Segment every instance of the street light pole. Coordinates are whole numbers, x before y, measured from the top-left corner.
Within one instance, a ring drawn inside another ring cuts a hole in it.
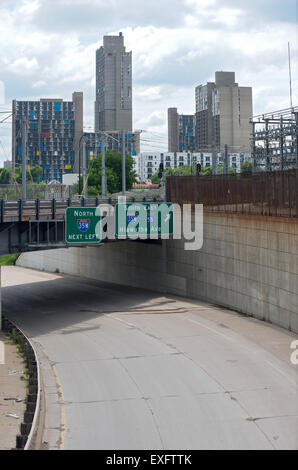
[[[217,159],[217,153],[214,138],[212,141],[212,173],[213,175],[217,175],[218,164]]]
[[[226,143],[225,148],[224,159],[224,163],[223,174],[227,175],[229,173],[229,169],[228,152],[228,146]]]
[[[122,134],[122,196],[126,196],[126,164],[125,145],[125,131],[123,131]]]
[[[80,138],[79,145],[79,174],[78,191],[80,197],[81,194],[81,143],[83,136]]]
[[[106,138],[105,134],[102,134],[102,140],[101,138],[102,146],[102,198],[105,198],[107,193],[106,180],[106,172],[105,153]]]
[[[27,197],[27,186],[26,182],[27,158],[27,127],[26,129],[27,124],[25,116],[23,117],[22,126],[22,197],[23,201],[26,201]]]
[[[88,191],[87,190],[87,185],[86,168],[87,167],[86,160],[86,142],[84,139],[83,144],[83,187],[84,197],[87,198]]]

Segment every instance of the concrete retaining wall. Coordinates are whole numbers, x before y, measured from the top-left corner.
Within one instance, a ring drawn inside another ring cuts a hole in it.
[[[60,272],[169,293],[204,300],[225,306],[294,331],[298,333],[298,220],[267,217],[206,213],[204,221],[204,247],[199,251],[184,251],[184,242],[179,240],[164,241],[162,245],[128,242],[106,244],[104,247],[84,248],[75,248],[22,254],[17,263],[21,266]]]

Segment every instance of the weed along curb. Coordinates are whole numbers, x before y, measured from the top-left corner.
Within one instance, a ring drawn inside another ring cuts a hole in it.
[[[4,317],[3,320],[3,331],[6,333],[12,334],[16,343],[21,347],[25,357],[24,358],[28,370],[29,378],[28,392],[26,402],[26,410],[24,414],[23,422],[20,426],[20,434],[16,436],[16,450],[29,450],[31,446],[37,429],[40,405],[40,376],[38,359],[35,351],[30,341],[21,330],[14,325],[11,321]]]

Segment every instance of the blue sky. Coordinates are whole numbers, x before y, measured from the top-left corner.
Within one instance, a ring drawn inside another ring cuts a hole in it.
[[[0,65],[0,79],[5,87],[5,108],[10,107],[12,99],[38,99],[42,97],[60,97],[71,100],[72,91],[83,91],[85,96],[85,127],[93,127],[93,106],[95,91],[95,51],[102,44],[102,35],[123,32],[127,49],[133,51],[133,69],[134,129],[144,129],[163,136],[154,145],[166,150],[167,144],[166,116],[168,107],[176,105],[181,113],[194,113],[194,89],[196,85],[213,79],[216,70],[236,71],[236,80],[240,85],[253,87],[254,114],[289,107],[289,89],[287,51],[287,42],[291,42],[294,104],[298,104],[298,53],[297,0],[154,0],[148,1],[136,0],[0,0],[1,42]],[[0,125],[0,139],[4,147],[0,146],[0,161],[10,154],[10,125]]]

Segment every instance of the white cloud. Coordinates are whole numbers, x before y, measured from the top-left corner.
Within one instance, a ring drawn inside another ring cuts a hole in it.
[[[17,2],[0,1],[0,40],[2,45],[0,60],[1,79],[6,85],[7,101],[13,99],[39,99],[38,93],[70,99],[73,91],[83,91],[85,96],[85,126],[92,126],[95,94],[95,50],[100,46],[103,34],[123,32],[127,49],[133,51],[133,82],[134,122],[135,128],[143,128],[167,136],[166,124],[167,107],[174,106],[184,113],[194,113],[194,86],[214,79],[215,70],[233,70],[240,85],[254,86],[254,109],[256,113],[264,112],[288,106],[289,99],[288,82],[287,42],[291,41],[294,104],[298,101],[297,27],[286,8],[294,0],[284,0],[283,11],[275,9],[271,0],[252,0],[245,2],[230,0],[153,0],[149,3],[142,0],[45,0],[21,0]]]
[[[39,9],[40,5],[39,1],[37,0],[23,0],[22,4],[19,10],[21,14],[30,15],[32,15],[35,11]]]
[[[32,87],[35,88],[42,88],[46,86],[48,84],[43,80],[39,80],[33,84]]]
[[[37,60],[36,57],[34,57],[30,59],[27,57],[19,57],[21,58],[17,59],[12,63],[8,66],[8,70],[9,70],[21,76],[24,75],[30,75],[35,72],[39,69],[39,65]]]

